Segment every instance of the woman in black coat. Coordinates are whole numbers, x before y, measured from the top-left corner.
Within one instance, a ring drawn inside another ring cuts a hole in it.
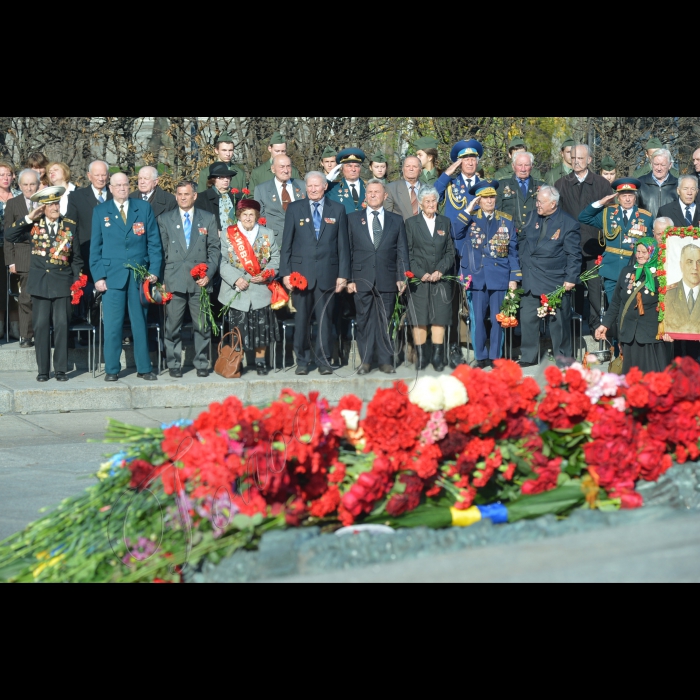
[[[442,280],[455,266],[455,251],[451,233],[451,223],[449,219],[438,214],[439,194],[434,188],[423,188],[418,197],[422,213],[406,221],[411,270],[419,284],[411,284],[409,294],[409,322],[414,328],[413,333],[418,359],[419,370],[427,369],[429,361],[425,348],[429,326],[431,326],[433,349],[432,363],[436,371],[442,372],[446,366],[444,349],[445,329],[452,321],[454,282]]]
[[[658,267],[658,244],[654,238],[641,238],[636,250],[636,263],[624,269],[617,284],[611,305],[601,327],[596,332],[596,340],[604,340],[610,328],[616,327],[624,359],[623,373],[627,374],[633,367],[638,367],[644,373],[664,371],[672,361],[673,355],[671,338],[667,335],[661,340],[657,340],[659,329],[659,315],[657,310],[659,299],[656,278]]]

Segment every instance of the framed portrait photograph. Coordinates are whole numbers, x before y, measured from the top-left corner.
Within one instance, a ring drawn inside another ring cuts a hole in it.
[[[700,340],[700,229],[689,228],[685,229],[669,229],[660,250],[660,263],[663,270],[659,281],[660,293],[660,324],[662,330],[676,340]]]

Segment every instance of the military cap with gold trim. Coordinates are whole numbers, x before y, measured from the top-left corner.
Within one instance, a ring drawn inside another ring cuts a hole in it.
[[[337,162],[342,165],[355,163],[356,164],[362,164],[366,159],[366,154],[361,149],[355,148],[348,148],[337,154]]]
[[[632,192],[637,192],[641,189],[642,185],[640,180],[633,178],[621,178],[612,183],[612,189],[619,193]]]
[[[469,192],[472,196],[481,197],[496,197],[500,186],[499,180],[482,180],[471,188]]]
[[[464,158],[476,156],[482,159],[484,151],[482,144],[475,140],[471,140],[467,141],[461,141],[454,146],[451,152],[451,158],[453,163]]]
[[[66,188],[62,187],[49,187],[38,192],[30,198],[32,202],[44,205],[60,202],[62,197],[66,192]]]

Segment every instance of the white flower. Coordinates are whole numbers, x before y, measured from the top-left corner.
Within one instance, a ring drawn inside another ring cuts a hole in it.
[[[459,380],[452,376],[441,376],[439,381],[442,386],[444,397],[444,410],[449,411],[467,404],[469,400],[468,393],[463,383]]]
[[[433,413],[444,410],[445,398],[442,385],[438,379],[429,377],[424,377],[419,380],[411,393],[410,398],[411,403],[419,407],[428,413]]]
[[[341,413],[346,425],[347,429],[351,432],[355,432],[359,429],[360,415],[357,411],[350,411],[346,410]]]

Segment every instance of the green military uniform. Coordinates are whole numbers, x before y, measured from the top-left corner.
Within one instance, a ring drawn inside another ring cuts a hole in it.
[[[387,164],[387,159],[385,155],[378,152],[370,158],[370,166],[374,163],[383,164]],[[367,181],[375,179],[380,181],[385,185],[389,183],[388,177],[380,178],[376,178],[372,172],[370,167],[367,172],[365,180]]]
[[[531,176],[528,187],[528,195],[524,195],[517,177],[513,176],[509,179],[501,182],[495,209],[509,215],[512,219],[519,237],[523,234],[524,229],[537,213],[536,201],[539,190],[545,183],[540,179]]]
[[[237,189],[241,191],[246,188],[246,178],[245,169],[242,164],[226,163],[228,169],[237,170],[237,175],[231,180],[231,189]],[[201,171],[198,184],[198,191],[200,194],[204,192],[208,189],[208,182],[210,175],[210,165]],[[224,132],[216,138],[215,145],[217,146],[221,143],[234,143],[233,139],[228,132]],[[219,163],[224,161],[215,161]]]
[[[646,152],[664,149],[664,146],[659,138],[653,138],[647,143]],[[637,179],[649,174],[652,172],[652,165],[648,162],[643,166],[634,172],[633,177]],[[677,168],[671,168],[671,174],[677,178],[681,175]]]
[[[430,137],[422,137],[413,143],[416,153],[420,151],[437,150],[439,146],[439,142],[437,139]],[[439,178],[439,173],[437,168],[430,170],[423,170],[419,180],[422,186],[433,187]]]
[[[248,189],[254,193],[257,187],[262,184],[270,181],[274,179],[274,175],[271,170],[274,159],[271,159],[257,168],[252,172]],[[285,138],[278,132],[272,135],[269,145],[270,147],[287,143]],[[300,174],[297,168],[292,166],[292,177],[295,179],[300,179]]]
[[[573,172],[573,169],[567,166],[562,159],[561,163],[548,173],[545,179],[546,184],[553,186],[561,179]],[[563,142],[562,147],[562,151],[569,147],[576,147],[576,142],[570,138]]]
[[[500,182],[513,178],[515,174],[512,162],[509,164],[495,173],[494,179]],[[512,161],[512,158],[516,149],[524,149],[527,151],[526,145],[523,139],[517,137],[511,140],[509,147],[509,155]],[[539,170],[533,169],[531,176],[537,180],[542,180],[542,176]]]

